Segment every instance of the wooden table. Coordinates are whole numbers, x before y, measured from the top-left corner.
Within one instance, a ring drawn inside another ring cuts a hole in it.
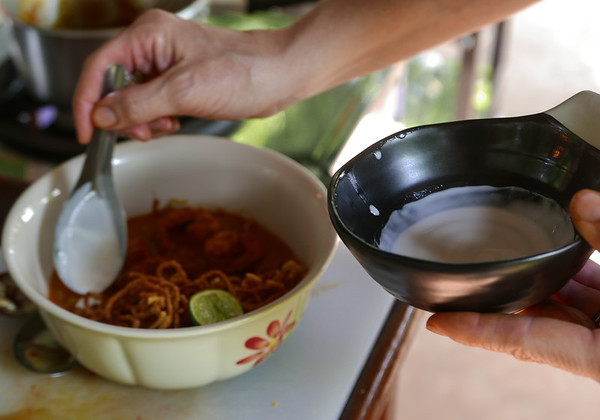
[[[394,420],[398,418],[397,414],[394,409],[394,399],[397,392],[397,375],[400,374],[402,362],[408,350],[414,330],[415,322],[419,315],[419,311],[410,306],[399,301],[395,301],[384,323],[377,339],[340,417],[341,420]]]

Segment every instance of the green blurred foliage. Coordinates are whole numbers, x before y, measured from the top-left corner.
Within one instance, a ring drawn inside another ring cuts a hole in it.
[[[256,146],[269,148],[285,154],[307,167],[326,184],[330,177],[330,168],[358,122],[378,92],[385,78],[386,71],[381,71],[362,78],[358,78],[294,105],[270,117],[246,120],[230,137],[235,141]],[[277,12],[258,11],[249,14],[231,13],[209,16],[207,23],[240,30],[269,29],[281,28],[292,23],[296,17]]]

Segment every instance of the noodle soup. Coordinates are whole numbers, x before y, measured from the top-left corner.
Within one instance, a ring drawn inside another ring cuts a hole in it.
[[[128,222],[128,248],[124,268],[111,286],[101,294],[95,293],[80,295],[68,289],[54,271],[50,281],[49,298],[62,307],[79,315],[98,321],[115,325],[139,328],[174,328],[193,326],[188,307],[189,300],[195,293],[210,289],[224,289],[239,301],[245,313],[257,309],[287,293],[304,277],[306,270],[299,262],[291,248],[278,237],[252,219],[223,210],[211,210],[200,208],[168,206],[160,210],[155,202],[154,210],[150,213],[130,218]]]

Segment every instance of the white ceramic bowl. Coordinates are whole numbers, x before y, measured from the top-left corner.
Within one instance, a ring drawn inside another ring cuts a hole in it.
[[[61,206],[78,177],[83,158],[79,156],[62,164],[32,184],[15,203],[6,220],[2,237],[4,255],[9,271],[22,291],[36,304],[43,318],[60,343],[72,353],[82,365],[101,376],[117,382],[159,389],[180,389],[200,386],[244,373],[275,351],[300,320],[308,300],[311,287],[330,261],[337,242],[337,236],[330,223],[326,205],[326,190],[317,178],[297,163],[277,153],[236,143],[225,139],[205,136],[172,136],[147,143],[130,141],[116,145],[113,166],[117,191],[129,216],[150,212],[154,197],[163,202],[173,198],[184,198],[191,204],[219,207],[253,217],[288,243],[308,270],[305,279],[288,294],[260,309],[231,320],[212,325],[157,331],[112,326],[82,318],[59,307],[47,299],[48,281],[53,269],[52,254],[53,229]],[[262,339],[265,347],[246,345],[253,336]]]

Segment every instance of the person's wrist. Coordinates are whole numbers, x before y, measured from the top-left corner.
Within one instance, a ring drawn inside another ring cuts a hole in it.
[[[290,49],[292,41],[287,30],[272,30],[270,31],[257,31],[250,34],[253,38],[251,44],[255,50],[251,53],[251,73],[252,89],[261,97],[257,99],[257,112],[262,116],[271,115],[307,98],[309,94],[304,90],[305,85],[304,80],[307,75],[303,74],[304,69],[299,66],[297,58],[292,56]]]

